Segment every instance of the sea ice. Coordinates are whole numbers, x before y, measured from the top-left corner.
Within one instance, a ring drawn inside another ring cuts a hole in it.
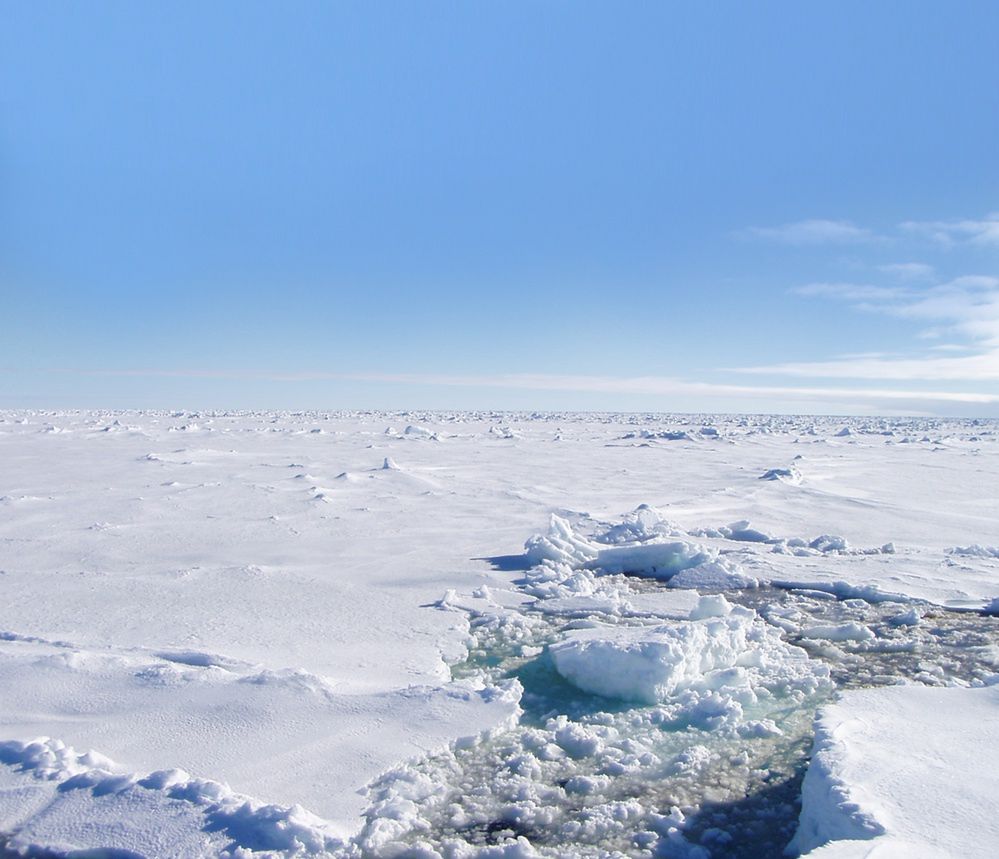
[[[805,653],[783,641],[778,631],[761,620],[754,611],[732,606],[721,596],[704,596],[691,612],[689,620],[650,627],[599,627],[575,631],[549,649],[558,672],[579,688],[598,695],[653,704],[669,700],[681,692],[728,692],[743,704],[754,701],[756,689],[792,689],[798,684],[812,691],[829,676],[825,667],[810,663]]]

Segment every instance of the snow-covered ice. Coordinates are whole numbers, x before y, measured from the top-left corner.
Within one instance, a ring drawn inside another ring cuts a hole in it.
[[[806,777],[796,847],[820,855],[867,855],[835,851],[904,849],[956,856],[994,855],[999,839],[986,810],[999,802],[992,773],[999,643],[994,627],[999,599],[999,425],[988,421],[574,414],[19,412],[0,413],[0,839],[8,850],[111,848],[144,856],[287,855],[604,855],[775,856],[791,837],[816,714],[815,756]]]
[[[804,784],[801,824],[792,847],[804,851],[830,844],[807,855],[818,857],[893,856],[944,857],[986,856],[994,853],[999,837],[996,799],[999,794],[999,685],[976,689],[897,686],[881,689],[849,690],[839,702],[825,706],[818,721],[813,756]]]

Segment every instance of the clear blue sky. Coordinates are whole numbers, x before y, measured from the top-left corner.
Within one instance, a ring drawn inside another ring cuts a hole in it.
[[[0,406],[225,407],[469,407],[999,414],[999,3],[890,2],[756,3],[500,3],[4,2],[0,13]]]

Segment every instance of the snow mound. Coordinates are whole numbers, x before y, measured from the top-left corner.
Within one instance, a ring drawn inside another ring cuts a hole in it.
[[[801,484],[802,476],[799,470],[793,466],[788,468],[773,468],[768,470],[761,475],[759,479],[764,480],[785,482],[794,485]]]
[[[437,433],[425,427],[417,425],[408,425],[403,432],[404,436],[411,439],[422,439],[432,441],[439,441],[440,439]]]
[[[784,642],[778,630],[768,625],[753,610],[731,606],[723,596],[704,596],[686,620],[652,627],[600,627],[572,631],[566,639],[548,648],[558,673],[581,690],[607,697],[654,704],[667,701],[687,691],[702,699],[719,694],[729,699],[733,716],[741,715],[741,706],[755,703],[759,689],[811,692],[828,681],[828,669],[809,660],[805,652]]]
[[[508,426],[495,425],[489,428],[488,434],[492,437],[500,439],[516,439],[521,437]]]
[[[716,528],[703,528],[695,529],[690,532],[693,536],[707,537],[716,539],[723,538],[739,542],[760,543],[768,543],[779,544],[780,540],[760,530],[750,527],[750,520],[743,519],[733,522],[727,525]]]

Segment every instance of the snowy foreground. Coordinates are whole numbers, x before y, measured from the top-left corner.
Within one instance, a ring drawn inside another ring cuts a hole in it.
[[[0,856],[206,857],[211,856],[645,856],[983,857],[999,855],[999,424],[987,421],[625,415],[105,413],[0,412]]]

